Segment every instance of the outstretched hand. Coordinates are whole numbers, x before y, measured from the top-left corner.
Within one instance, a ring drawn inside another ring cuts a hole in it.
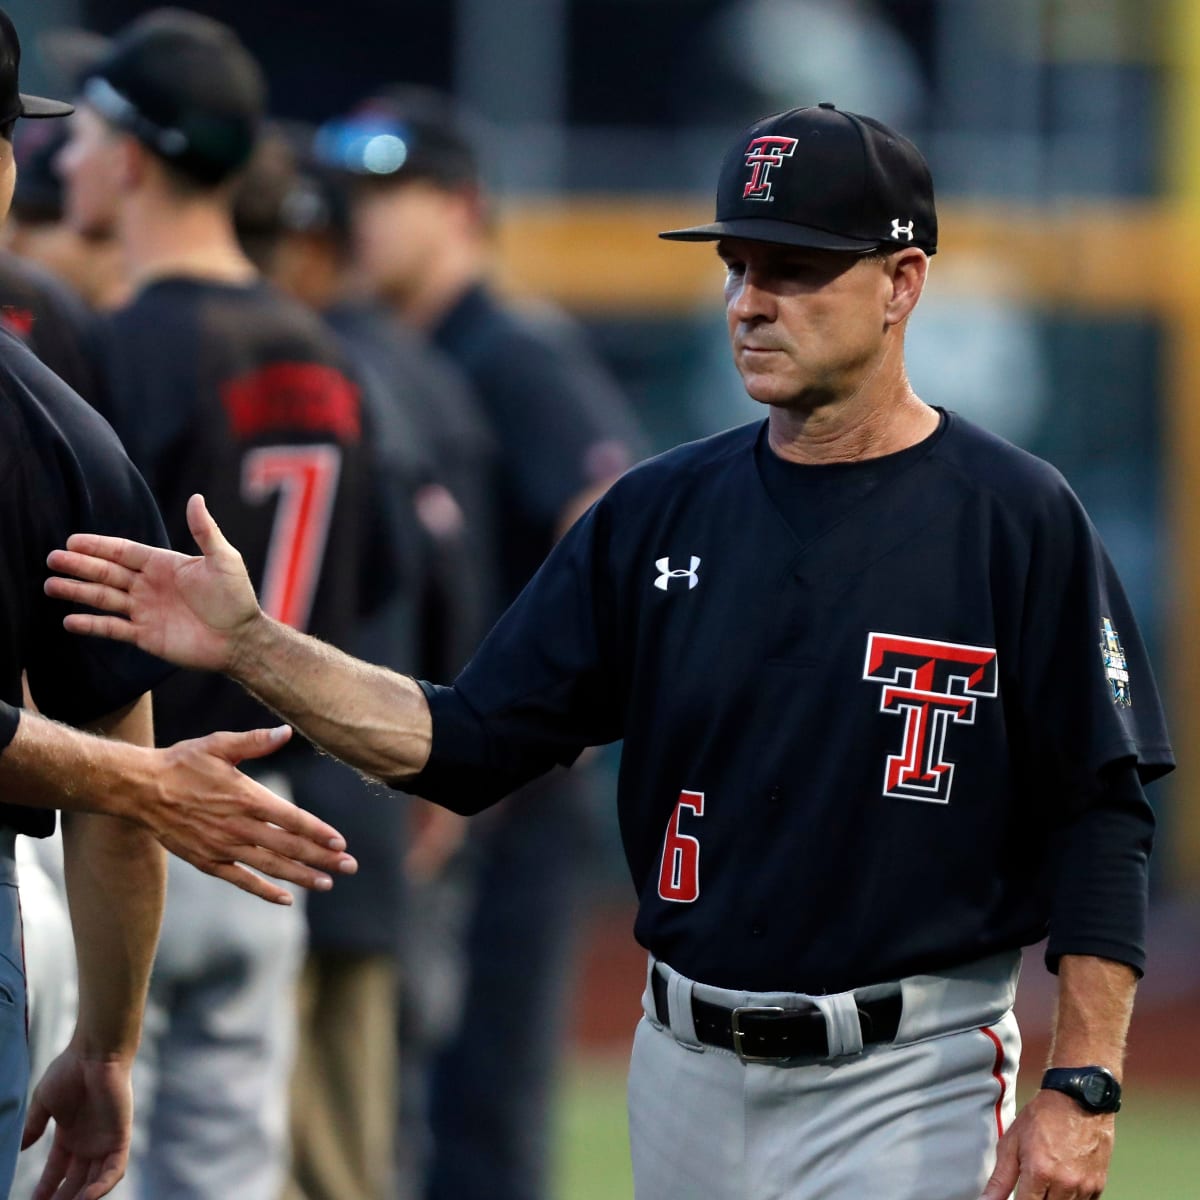
[[[122,641],[181,666],[224,672],[235,656],[238,639],[262,615],[240,554],[225,538],[199,494],[191,496],[187,508],[188,526],[202,554],[194,557],[120,538],[83,533],[70,536],[65,550],[52,551],[47,565],[58,574],[45,581],[45,592],[52,597],[97,609],[109,615],[72,613],[63,620],[68,631]]]
[[[129,1152],[132,1121],[132,1094],[129,1062],[87,1058],[73,1047],[69,1047],[51,1064],[33,1092],[25,1125],[21,1148],[26,1149],[42,1136],[51,1117],[56,1123],[51,1149],[32,1200],[96,1200],[108,1194],[124,1175]]]
[[[127,816],[145,825],[166,849],[201,870],[264,899],[286,905],[292,902],[291,892],[261,877],[256,871],[314,890],[329,890],[333,881],[330,873],[353,874],[358,864],[345,850],[345,841],[333,827],[269,790],[235,768],[238,762],[267,755],[282,746],[292,734],[289,726],[238,733],[218,732],[155,752],[163,760],[156,774],[156,797]]]

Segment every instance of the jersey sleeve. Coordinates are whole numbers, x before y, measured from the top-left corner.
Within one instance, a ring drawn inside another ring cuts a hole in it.
[[[1055,972],[1063,954],[1091,955],[1125,963],[1140,974],[1144,969],[1149,860],[1155,818],[1141,786],[1171,771],[1174,763],[1158,693],[1138,627],[1115,569],[1079,501],[1064,484],[1042,509],[1033,540],[1021,633],[1021,743],[1030,750],[1031,787],[1046,800],[1045,819],[1050,840],[1048,967]]]
[[[1115,763],[1132,762],[1143,784],[1172,770],[1174,761],[1157,689],[1137,623],[1112,563],[1077,498],[1064,484],[1056,502],[1046,503],[1034,535],[1021,629],[1019,670],[1024,739],[1032,751],[1032,765],[1039,787],[1061,797],[1069,812],[1084,806],[1102,789],[1103,772]]]
[[[30,550],[29,577],[40,598],[33,607],[34,633],[25,664],[31,694],[39,710],[48,716],[76,725],[89,722],[130,704],[171,672],[171,666],[124,644],[67,633],[61,622],[71,606],[44,596],[40,584],[46,574],[45,559],[51,549],[63,546],[72,532],[96,532],[162,546],[168,542],[155,502],[109,426],[77,398],[69,395],[50,410],[47,428],[32,434],[25,459],[28,491],[37,501],[37,515]]]
[[[400,784],[403,789],[465,814],[477,812],[557,765],[570,765],[585,747],[614,741],[623,734],[624,688],[613,581],[607,554],[608,512],[602,500],[563,538],[528,585],[496,625],[451,688],[422,683],[433,717],[433,747],[423,773]]]
[[[1156,822],[1133,763],[1127,760],[1105,770],[1101,788],[1088,807],[1057,832],[1052,841],[1052,873],[1050,934],[1045,953],[1047,967],[1055,973],[1063,955],[1089,955],[1128,964],[1140,977],[1144,972],[1149,883],[1149,862]]]

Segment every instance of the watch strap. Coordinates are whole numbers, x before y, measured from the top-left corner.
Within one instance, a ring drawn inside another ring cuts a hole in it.
[[[1044,1073],[1041,1084],[1042,1089],[1060,1091],[1072,1098],[1090,1113],[1117,1113],[1121,1107],[1121,1086],[1110,1070],[1096,1065],[1073,1068],[1051,1068]]]

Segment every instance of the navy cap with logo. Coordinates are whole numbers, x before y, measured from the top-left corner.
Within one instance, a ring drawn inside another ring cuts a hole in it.
[[[7,14],[0,8],[0,127],[8,126],[19,117],[34,118],[66,116],[73,111],[72,106],[63,102],[20,93],[18,80],[21,52],[19,39],[15,27]]]
[[[201,183],[218,184],[247,164],[256,142],[265,107],[266,89],[260,67],[231,29],[209,18],[181,9],[160,9],[132,22],[112,42],[96,47],[91,65],[82,64],[81,98],[114,126],[131,134],[183,174]]]
[[[467,114],[447,95],[417,86],[394,88],[367,99],[346,117],[330,121],[319,127],[312,147],[316,161],[331,169],[362,178],[400,182],[415,179],[427,180],[446,189],[478,184],[481,170],[477,146],[482,139]]]
[[[863,254],[880,248],[914,246],[932,255],[937,249],[937,223],[931,174],[923,157],[912,143],[873,118],[839,110],[831,103],[794,109],[761,119],[742,134],[723,159],[718,185],[715,222],[659,234],[667,240],[702,241],[729,237]]]

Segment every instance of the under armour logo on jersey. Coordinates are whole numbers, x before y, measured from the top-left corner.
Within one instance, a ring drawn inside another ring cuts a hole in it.
[[[902,753],[886,758],[883,792],[885,796],[948,804],[954,776],[954,763],[943,758],[949,724],[974,724],[977,700],[998,696],[997,653],[995,649],[873,632],[869,634],[863,680],[883,684],[880,711],[905,717]]]
[[[903,237],[906,241],[911,242],[914,238],[914,232],[915,220],[911,220],[905,225],[897,218],[892,221],[891,237],[895,240],[899,240]]]
[[[792,156],[798,143],[796,138],[777,136],[764,136],[752,140],[747,147],[744,161],[752,170],[751,176],[744,186],[743,198],[764,201],[773,201],[772,186],[768,178],[771,170],[782,165],[785,158]]]
[[[660,575],[654,580],[654,586],[660,590],[667,591],[673,579],[686,579],[688,589],[694,589],[698,584],[698,568],[701,563],[701,558],[693,555],[690,559],[690,568],[686,569],[681,568],[671,569],[669,557],[663,557],[657,560],[655,565]]]

